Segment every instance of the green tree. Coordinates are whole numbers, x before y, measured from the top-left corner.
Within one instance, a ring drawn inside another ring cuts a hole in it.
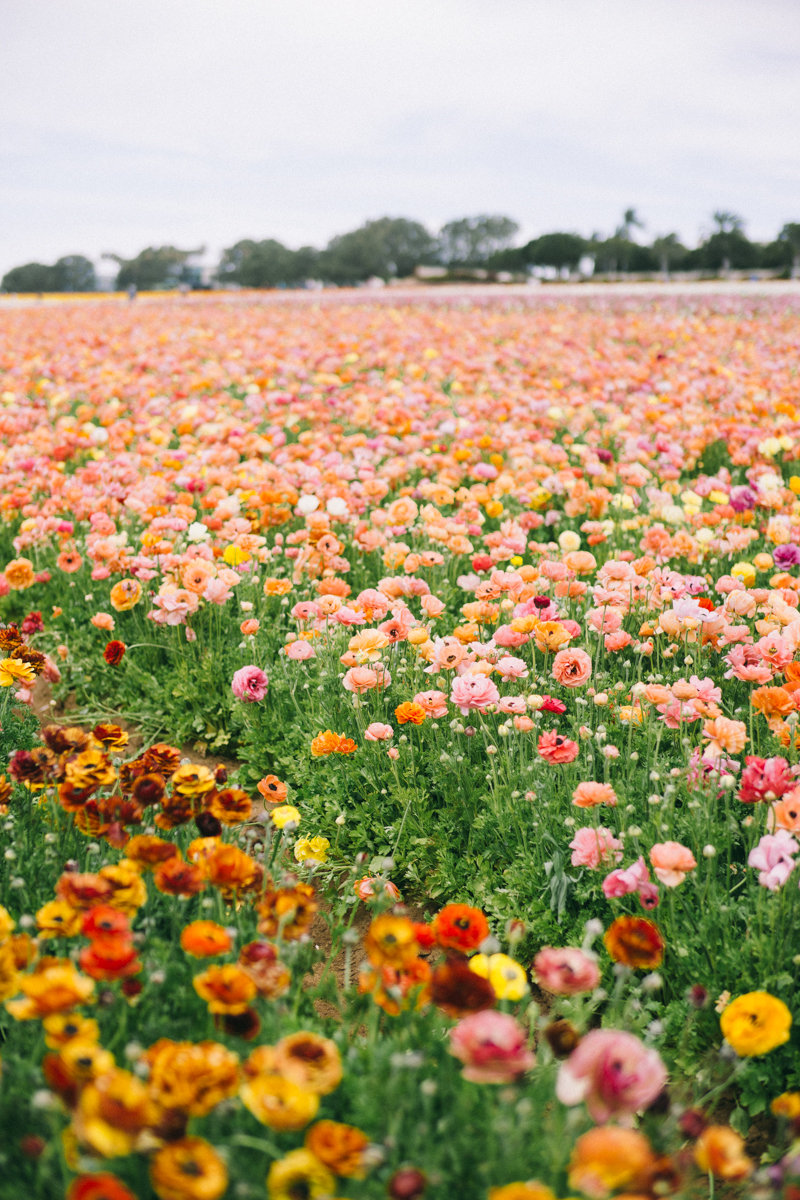
[[[245,239],[224,250],[217,273],[219,281],[235,283],[252,288],[270,288],[282,286],[297,286],[318,272],[319,251],[309,246],[293,251],[274,239],[268,239],[258,242],[251,239]]]
[[[724,210],[718,210],[713,213],[712,219],[717,228],[713,234],[701,243],[699,258],[703,268],[716,271],[734,269],[745,270],[758,266],[761,252],[759,246],[749,241],[744,232],[744,223],[741,217],[734,213]]]
[[[498,253],[508,249],[520,226],[509,217],[500,215],[479,215],[452,221],[444,225],[440,231],[438,241],[438,254],[442,262],[447,265],[468,267],[483,266]]]
[[[174,287],[183,282],[193,282],[191,272],[187,265],[189,259],[203,253],[204,247],[193,250],[182,250],[170,245],[159,247],[149,247],[140,252],[136,257],[127,260],[115,254],[108,254],[103,256],[119,263],[120,268],[116,281],[116,289],[124,289],[133,285],[139,290],[158,290]]]
[[[671,270],[675,269],[685,258],[687,253],[686,247],[682,245],[676,233],[672,233],[655,238],[651,248],[658,261],[661,272],[668,277]]]
[[[27,293],[54,292],[84,292],[96,290],[95,270],[91,260],[81,255],[71,255],[60,258],[53,266],[34,262],[11,269],[3,278],[0,285],[4,291]]]
[[[542,236],[529,242],[524,248],[527,262],[533,265],[552,266],[560,269],[566,267],[574,270],[587,249],[587,240],[577,234],[560,232],[554,232]]]
[[[791,252],[791,273],[793,278],[800,277],[800,223],[791,222],[784,225],[779,236],[779,240],[788,246]]]
[[[373,221],[369,221],[357,229],[333,238],[319,257],[319,269],[323,278],[341,284],[354,284],[372,277],[388,278],[408,276],[421,263],[435,261],[435,241],[422,224],[408,219],[384,217]]]

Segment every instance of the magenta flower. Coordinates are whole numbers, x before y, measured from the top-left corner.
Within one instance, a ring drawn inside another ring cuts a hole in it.
[[[630,1125],[634,1114],[648,1107],[664,1088],[667,1078],[666,1070],[657,1050],[646,1047],[634,1034],[612,1029],[599,1029],[588,1032],[558,1072],[556,1094],[561,1103],[571,1106],[584,1102],[592,1119],[599,1124],[615,1118],[619,1124]]]
[[[235,673],[232,680],[232,690],[237,699],[247,702],[259,702],[266,696],[268,685],[268,675],[258,667],[251,665],[239,669]]]
[[[771,802],[780,798],[797,784],[790,771],[789,764],[785,758],[776,756],[765,759],[755,756],[748,756],[745,761],[746,767],[742,774],[739,799],[746,803]]]
[[[527,1044],[525,1031],[512,1016],[492,1010],[486,1010],[466,1016],[450,1032],[450,1052],[465,1064],[462,1074],[470,1082],[508,1084],[535,1065],[535,1056]]]

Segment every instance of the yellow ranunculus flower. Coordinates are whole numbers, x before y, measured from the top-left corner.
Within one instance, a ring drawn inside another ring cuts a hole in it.
[[[0,687],[8,687],[18,683],[28,684],[35,680],[35,672],[29,664],[21,660],[8,657],[0,660]]]
[[[224,561],[229,565],[234,567],[250,560],[251,556],[247,551],[238,546],[232,544],[227,546],[222,556]]]
[[[740,578],[746,587],[751,587],[755,584],[756,578],[756,572],[754,567],[748,562],[741,561],[734,564],[730,572],[733,577]]]
[[[312,838],[306,837],[299,839],[294,848],[295,861],[302,862],[308,859],[313,859],[320,863],[324,863],[327,859],[327,852],[330,846],[329,840],[320,836]]]
[[[728,494],[723,491],[718,489],[714,489],[709,493],[708,498],[711,503],[722,505],[728,503]]]
[[[785,1118],[793,1121],[800,1117],[800,1092],[786,1092],[775,1098],[770,1105],[770,1109],[773,1115]]]
[[[498,998],[515,1001],[521,999],[529,989],[524,969],[517,962],[505,954],[498,953],[490,956],[479,954],[472,957],[469,961],[470,969],[480,976],[489,980]]]
[[[276,808],[271,812],[270,816],[273,823],[277,828],[282,829],[289,823],[292,822],[299,824],[301,820],[301,815],[298,809],[291,805],[283,805]]]
[[[783,1044],[789,1039],[793,1016],[784,1002],[766,992],[751,992],[735,998],[722,1012],[720,1022],[722,1033],[735,1052],[742,1057],[761,1056]]]

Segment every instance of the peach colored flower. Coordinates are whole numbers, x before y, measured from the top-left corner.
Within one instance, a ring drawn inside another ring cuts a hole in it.
[[[299,639],[290,643],[284,648],[286,656],[293,661],[304,661],[316,657],[316,653],[310,642],[304,639]]]
[[[654,869],[656,877],[667,887],[676,887],[684,881],[686,874],[696,868],[697,863],[691,851],[677,842],[669,841],[664,843],[657,843],[651,849],[649,855],[650,862]]]
[[[709,740],[704,752],[704,758],[719,758],[725,752],[732,754],[740,753],[748,740],[746,726],[743,722],[733,720],[723,717],[713,719],[704,723],[703,737]]]
[[[592,660],[587,652],[579,648],[570,648],[559,651],[555,656],[552,667],[552,674],[554,679],[563,686],[570,688],[578,688],[587,682],[591,675],[592,669]]]
[[[446,694],[440,691],[432,690],[431,691],[419,692],[413,697],[413,702],[424,709],[428,717],[436,719],[446,716],[448,711]]]
[[[98,612],[91,619],[91,624],[97,628],[111,633],[115,627],[115,622],[113,617],[109,614],[102,612]]]
[[[590,808],[600,805],[616,806],[619,800],[613,788],[609,784],[588,781],[580,783],[573,792],[573,805],[582,808]]]

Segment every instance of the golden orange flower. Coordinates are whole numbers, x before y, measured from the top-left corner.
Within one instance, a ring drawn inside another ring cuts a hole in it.
[[[173,843],[152,835],[143,834],[131,838],[125,847],[126,856],[140,871],[155,868],[169,859],[179,855],[178,847]]]
[[[353,753],[356,749],[356,743],[344,735],[333,733],[330,729],[320,733],[311,741],[311,754],[315,757],[327,756],[333,753],[344,754]]]
[[[703,731],[704,737],[709,740],[708,749],[720,756],[724,751],[730,754],[738,754],[743,750],[748,738],[745,724],[740,721],[734,721],[722,716],[704,723]]]
[[[147,1050],[143,1058],[150,1065],[149,1090],[152,1099],[164,1108],[181,1110],[190,1116],[203,1116],[224,1099],[236,1093],[239,1081],[238,1057],[221,1044],[211,1041],[197,1043],[185,1042],[176,1043],[168,1039],[161,1039]]]
[[[240,894],[259,889],[263,876],[263,868],[251,857],[235,845],[219,843],[213,851],[201,859],[199,865],[209,883],[219,889],[225,898],[230,898],[235,894]]]
[[[604,943],[612,960],[634,969],[644,969],[653,970],[662,963],[664,948],[664,940],[656,924],[647,918],[628,915],[623,915],[613,920],[604,937]]]
[[[795,710],[797,706],[791,694],[782,687],[774,687],[764,686],[754,690],[751,695],[751,705],[767,719],[777,717],[784,717]]]
[[[79,973],[71,960],[45,957],[40,960],[32,974],[19,976],[20,989],[23,993],[24,999],[6,1001],[6,1008],[16,1020],[36,1019],[73,1009],[92,1000],[95,986],[92,979]]]
[[[205,889],[206,883],[203,871],[195,864],[182,861],[178,854],[170,857],[155,869],[153,879],[158,891],[165,894],[187,897],[197,894]]]
[[[313,1125],[306,1135],[305,1146],[313,1155],[336,1175],[342,1177],[363,1178],[365,1174],[364,1161],[364,1153],[369,1143],[367,1136],[360,1130],[352,1126],[329,1120],[321,1120]]]
[[[207,1141],[198,1137],[186,1137],[166,1145],[153,1156],[150,1165],[150,1182],[159,1200],[219,1200],[226,1190],[228,1183],[228,1172],[224,1161]]]
[[[208,807],[211,812],[223,825],[234,826],[248,820],[252,813],[252,800],[242,788],[226,788],[221,791],[212,793]]]
[[[115,584],[110,591],[110,604],[118,612],[130,610],[138,603],[142,595],[142,585],[136,579],[125,579]]]
[[[400,725],[410,723],[416,725],[421,725],[425,720],[427,715],[422,705],[412,702],[404,702],[395,708],[394,715]]]
[[[334,1042],[311,1032],[299,1031],[280,1040],[275,1047],[275,1069],[286,1078],[298,1086],[319,1095],[326,1095],[335,1090],[342,1078],[342,1067],[338,1048]]]
[[[116,1068],[112,1065],[81,1090],[72,1126],[78,1141],[92,1152],[108,1158],[129,1155],[135,1148],[137,1139],[143,1130],[157,1120],[158,1110],[149,1097],[146,1085],[130,1072]]]
[[[373,919],[364,941],[364,946],[370,961],[376,967],[387,965],[399,968],[409,965],[416,957],[420,949],[414,925],[408,918],[387,913]]]
[[[205,972],[193,978],[193,985],[199,996],[207,1002],[210,1012],[216,1014],[242,1014],[256,994],[256,986],[249,974],[236,964],[211,965]]]
[[[535,647],[541,652],[556,653],[572,639],[568,630],[558,621],[545,621],[537,624],[534,630]]]
[[[314,889],[310,885],[300,882],[291,887],[278,889],[268,888],[257,907],[259,916],[258,931],[268,937],[276,937],[280,931],[283,940],[290,941],[298,939],[309,929],[318,910],[318,906]]]
[[[95,1020],[83,1017],[80,1013],[56,1013],[43,1019],[43,1025],[46,1045],[52,1049],[59,1049],[72,1039],[79,1039],[84,1042],[99,1040],[99,1026]]]
[[[267,1070],[262,1072],[248,1073],[240,1088],[240,1097],[247,1108],[261,1123],[279,1131],[290,1131],[302,1129],[313,1119],[319,1108],[319,1098],[317,1094],[299,1086],[278,1073]]]
[[[202,796],[216,786],[213,774],[206,766],[191,764],[182,765],[173,773],[171,780],[174,791],[185,797],[193,798]]]
[[[26,590],[35,584],[35,572],[32,562],[25,558],[20,558],[11,562],[5,567],[4,574],[6,580],[12,590]]]
[[[180,944],[186,953],[199,958],[216,956],[227,953],[231,947],[231,938],[225,929],[215,922],[208,920],[197,920],[184,927],[180,937]]]
[[[75,908],[64,899],[56,899],[45,904],[36,914],[36,921],[40,938],[59,937],[73,937],[80,934],[84,912]]]
[[[718,1178],[735,1181],[743,1179],[750,1175],[754,1168],[754,1163],[744,1152],[744,1141],[740,1135],[729,1126],[710,1125],[700,1134],[694,1149],[695,1161],[702,1171],[712,1174]]]
[[[593,1128],[577,1139],[571,1159],[568,1179],[570,1187],[578,1189],[592,1200],[603,1200],[613,1192],[629,1186],[653,1164],[655,1156],[646,1137],[637,1131],[610,1125]]]
[[[131,860],[123,859],[118,863],[103,867],[99,873],[100,878],[110,884],[112,890],[105,903],[129,916],[133,916],[136,912],[147,900],[147,891],[146,886],[135,864]]]

